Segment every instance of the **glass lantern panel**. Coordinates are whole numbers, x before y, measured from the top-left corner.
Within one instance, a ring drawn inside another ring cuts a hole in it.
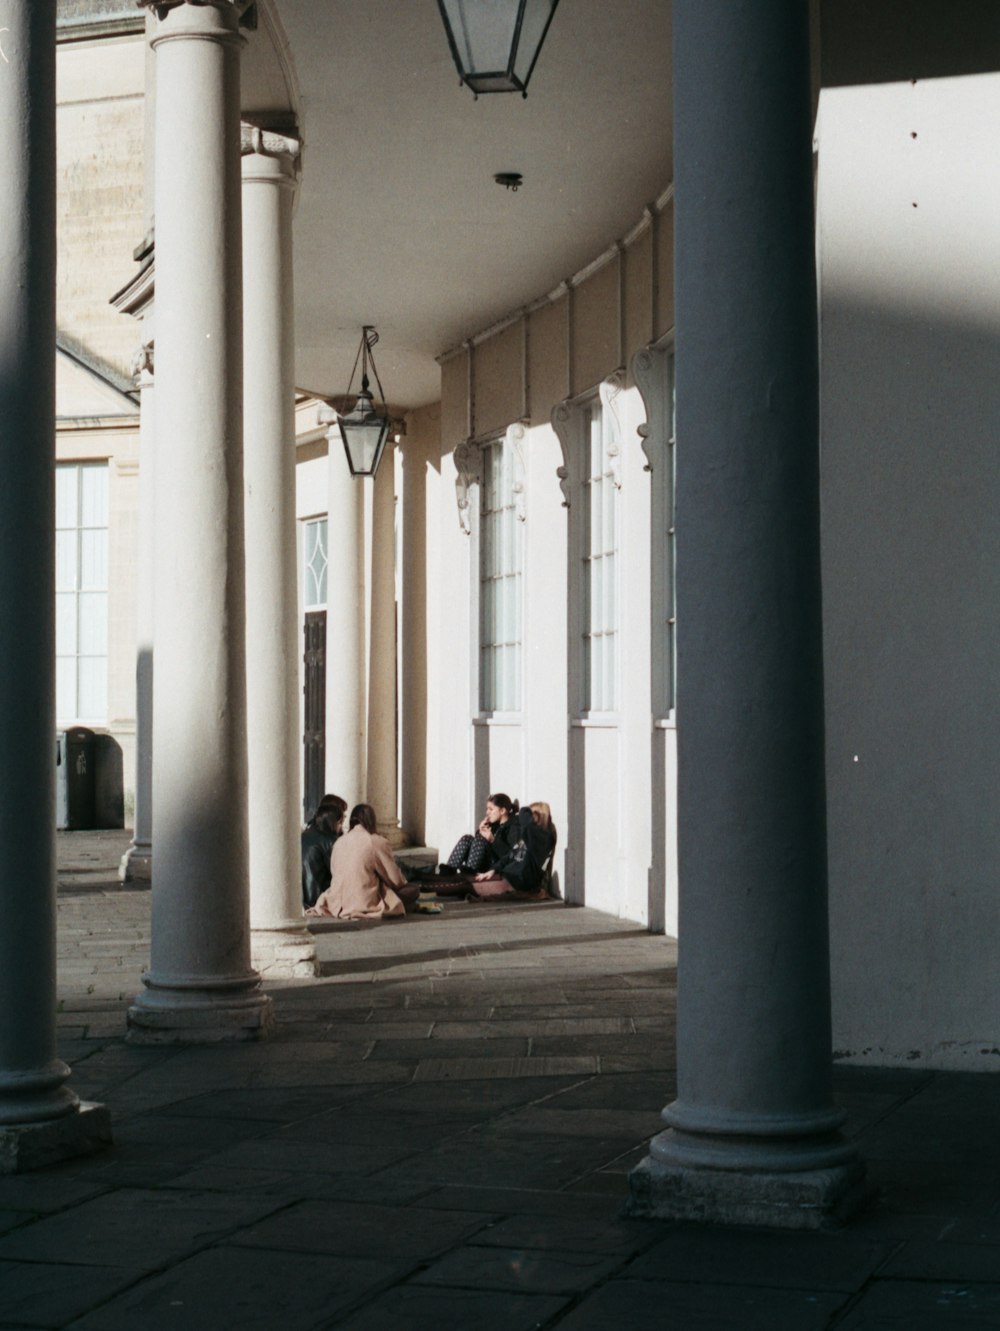
[[[463,73],[469,75],[504,72],[509,64],[519,6],[518,0],[441,0],[442,11],[449,28]]]
[[[527,83],[558,0],[526,0],[523,7],[523,18],[514,65],[514,74],[519,84],[523,85]]]

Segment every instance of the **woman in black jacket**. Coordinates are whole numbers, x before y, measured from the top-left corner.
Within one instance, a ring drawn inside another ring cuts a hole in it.
[[[544,880],[546,868],[556,844],[556,833],[551,817],[551,809],[547,803],[539,801],[520,811],[512,821],[516,828],[512,846],[506,854],[497,857],[492,868],[475,876],[472,887],[476,896],[486,899],[538,899],[548,894]]]
[[[519,810],[519,803],[503,793],[496,793],[487,797],[485,815],[475,834],[462,836],[453,849],[446,865],[440,867],[440,872],[447,870],[460,874],[464,872],[475,873],[485,870],[507,855],[521,835],[514,820]]]

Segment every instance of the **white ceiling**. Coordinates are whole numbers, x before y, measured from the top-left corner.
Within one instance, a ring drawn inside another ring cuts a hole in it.
[[[327,397],[345,392],[364,322],[375,324],[381,336],[376,361],[388,398],[399,409],[439,398],[438,356],[559,284],[628,232],[671,179],[670,0],[563,0],[556,12],[526,97],[493,94],[476,100],[459,83],[435,0],[272,0],[244,58],[244,111],[265,113],[293,108],[304,140],[303,174],[295,221],[298,386]],[[525,184],[515,194],[492,181],[498,171],[521,171]],[[280,53],[282,30],[290,48],[282,73]]]

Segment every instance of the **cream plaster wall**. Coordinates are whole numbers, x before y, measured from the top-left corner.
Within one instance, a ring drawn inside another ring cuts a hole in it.
[[[663,868],[674,863],[673,845],[652,853],[653,825],[674,834],[674,818],[652,808],[675,790],[674,746],[652,727],[650,663],[650,483],[638,431],[647,414],[637,389],[626,386],[613,400],[620,423],[620,710],[600,723],[571,724],[581,648],[570,636],[570,582],[577,577],[569,546],[573,519],[557,474],[566,459],[548,418],[570,394],[591,395],[672,317],[672,282],[655,291],[651,284],[672,235],[670,193],[628,238],[559,290],[498,329],[477,336],[442,363],[440,506],[427,487],[428,610],[428,834],[445,854],[456,837],[474,826],[483,795],[500,788],[524,800],[546,799],[561,833],[556,869],[566,898],[659,928],[676,920],[676,883]],[[455,447],[469,439],[480,441],[527,417],[523,497],[525,550],[524,693],[520,717],[477,717],[476,512],[479,487],[471,492],[472,535],[461,532],[455,501]],[[654,783],[656,744],[668,767]]]
[[[993,726],[1000,655],[995,608],[1000,602],[1000,457],[996,439],[1000,414],[1000,192],[995,150],[1000,133],[1000,75],[985,75],[823,90],[819,122],[819,248],[821,268],[824,579],[828,709],[827,729],[833,985],[835,1047],[850,1061],[991,1069],[1000,1068],[1000,1002],[996,958],[1000,926],[1000,752]]]
[[[144,46],[140,37],[59,45],[57,52],[57,327],[64,342],[95,367],[130,382],[132,360],[141,340],[140,325],[108,304],[111,296],[132,274],[130,255],[143,236],[143,98]],[[105,729],[121,745],[124,819],[130,827],[135,798],[136,560],[138,541],[138,414],[105,420],[80,395],[81,376],[61,365],[57,381],[57,461],[107,461],[109,469],[108,714]]]
[[[132,358],[140,342],[138,324],[110,307],[108,298],[132,276],[130,256],[143,237],[144,42],[140,37],[98,42],[81,42],[57,48],[57,196],[58,222],[57,323],[60,334],[123,375],[130,375]]]

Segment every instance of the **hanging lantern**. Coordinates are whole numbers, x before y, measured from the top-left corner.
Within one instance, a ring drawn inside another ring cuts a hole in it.
[[[477,95],[481,93],[519,92],[525,97],[528,83],[557,4],[559,0],[437,0],[452,53],[462,81]]]
[[[365,326],[348,389],[349,398],[359,360],[362,367],[361,388],[352,410],[346,414],[338,414],[337,420],[352,476],[374,476],[380,460],[390,425],[390,419],[384,403],[384,395],[371,350],[378,340],[378,334],[372,326]],[[377,410],[370,389],[368,373],[369,364],[382,398],[382,411]]]

